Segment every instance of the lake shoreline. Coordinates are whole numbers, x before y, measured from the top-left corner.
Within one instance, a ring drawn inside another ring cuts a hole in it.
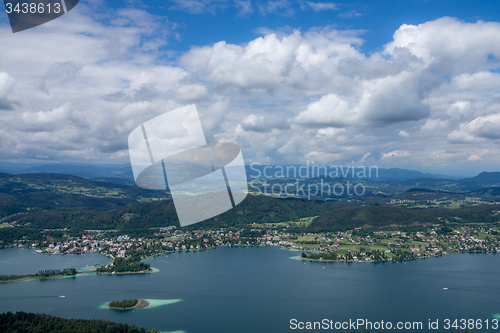
[[[154,271],[154,269],[151,269],[147,271],[129,272],[102,272],[92,271],[95,272],[97,274],[114,275],[134,274],[140,274],[153,273]]]

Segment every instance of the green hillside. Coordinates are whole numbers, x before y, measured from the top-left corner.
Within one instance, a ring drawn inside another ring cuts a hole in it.
[[[437,224],[449,222],[456,223],[492,223],[500,221],[496,205],[481,205],[455,209],[443,208],[412,208],[392,206],[365,206],[357,204],[339,206],[319,216],[311,223],[310,228],[337,228],[341,229],[368,226],[376,227],[383,226],[402,226],[428,224]]]
[[[178,220],[174,205],[171,200],[158,201],[133,205],[106,211],[82,208],[61,208],[27,214],[12,216],[4,221],[9,222],[16,221],[16,225],[37,228],[52,229],[69,228],[85,230],[92,229],[125,229],[163,227],[172,225],[179,226]],[[328,211],[333,203],[321,201],[309,201],[293,199],[279,199],[262,196],[249,196],[235,208],[213,218],[195,225],[198,227],[212,227],[231,226],[239,224],[264,223],[291,221],[297,220],[303,217],[316,216]]]
[[[134,186],[123,185],[109,182],[98,181],[94,181],[74,176],[68,175],[44,173],[24,174],[13,175],[2,173],[0,176],[0,193],[17,194],[21,193],[42,192],[52,192],[60,194],[76,194],[89,197],[102,198],[124,199],[145,201],[162,198],[170,198],[169,194],[164,191],[147,190]]]

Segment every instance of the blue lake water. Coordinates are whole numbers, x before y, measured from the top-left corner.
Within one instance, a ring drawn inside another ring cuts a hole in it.
[[[366,319],[373,322],[423,322],[424,328],[418,332],[451,332],[443,328],[443,320],[458,318],[492,320],[500,310],[500,254],[462,254],[398,263],[336,263],[304,262],[290,258],[299,253],[272,247],[237,247],[164,255],[147,261],[160,272],[150,274],[106,275],[89,274],[72,278],[39,280],[0,284],[0,312],[13,311],[27,311],[43,313],[69,318],[94,318],[121,322],[166,332],[181,331],[191,333],[206,332],[297,332],[289,328],[291,319],[304,322],[320,321],[325,318],[338,322],[360,319]],[[29,249],[0,249],[0,274],[32,273],[42,269],[75,268],[80,269],[98,263],[108,263],[111,259],[99,254],[71,255],[40,255]],[[128,298],[151,299],[153,307],[134,311],[119,311],[102,308],[105,302]],[[439,320],[440,330],[427,330],[428,319]],[[483,328],[481,332],[500,332],[500,328],[487,330]],[[347,330],[331,330],[342,333]]]

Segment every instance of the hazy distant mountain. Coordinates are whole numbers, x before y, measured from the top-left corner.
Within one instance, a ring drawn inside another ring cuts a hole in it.
[[[371,167],[366,166],[364,175],[362,168],[357,166],[341,166],[322,166],[290,165],[247,165],[246,168],[249,179],[262,178],[283,178],[287,179],[302,178],[314,178],[320,176],[324,176],[336,178],[335,175],[339,178],[352,179],[368,179],[374,181],[404,181],[412,179],[425,178],[435,178],[454,179],[454,177],[445,175],[436,175],[407,169],[393,168],[388,169]]]
[[[388,169],[379,169],[379,173],[378,178],[372,177],[371,180],[392,180],[403,181],[411,179],[422,178],[438,178],[431,174],[425,174],[421,172],[417,171],[397,168],[392,168]]]
[[[409,179],[400,183],[407,188],[423,188],[441,191],[460,193],[463,193],[482,188],[480,184],[472,182],[466,182],[447,179],[429,178],[418,178],[414,179]]]
[[[129,164],[58,164],[60,163],[44,164],[18,163],[0,162],[0,172],[15,174],[30,173],[49,173],[66,174],[88,179],[93,179],[103,177],[121,178],[133,181],[133,176],[131,168]]]
[[[72,175],[88,179],[97,179],[118,184],[122,184],[133,185],[134,180],[132,170],[130,164],[89,164],[67,163],[63,164],[55,163],[50,164],[30,163],[22,163],[0,162],[0,172],[15,174],[28,173],[55,173]],[[333,166],[314,166],[314,171],[312,166],[294,164],[296,165],[247,165],[246,169],[249,182],[253,179],[264,177],[264,173],[271,178],[283,178],[287,179],[304,178],[314,178],[320,176],[329,176],[333,174],[337,174],[338,178],[353,179],[364,179],[358,176],[361,167],[354,166],[354,178],[353,176],[353,166],[337,166],[336,172]],[[388,168],[390,169],[378,168],[372,167],[370,173],[369,167],[365,166],[366,176],[365,180],[378,181],[388,181],[403,182],[414,179],[431,179],[458,180],[463,183],[474,183],[487,185],[500,184],[500,172],[484,172],[475,177],[460,180],[456,177],[447,175],[424,173],[418,171],[398,168]]]
[[[473,182],[483,184],[487,184],[491,185],[496,184],[500,184],[500,172],[483,172],[478,175],[474,177],[470,178],[466,178],[461,180],[463,182]]]

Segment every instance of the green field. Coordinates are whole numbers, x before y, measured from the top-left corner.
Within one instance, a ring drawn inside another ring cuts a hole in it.
[[[360,245],[339,245],[337,249],[339,251],[343,251],[341,250],[348,251],[346,250],[356,251],[360,251],[361,249],[362,248],[369,251],[373,250],[384,251],[388,248],[384,246],[380,246]]]
[[[272,226],[303,226],[308,227],[317,216],[311,216],[313,217],[308,217],[300,218],[299,221],[278,222],[274,223],[253,223],[252,225],[253,227],[262,228]]]

